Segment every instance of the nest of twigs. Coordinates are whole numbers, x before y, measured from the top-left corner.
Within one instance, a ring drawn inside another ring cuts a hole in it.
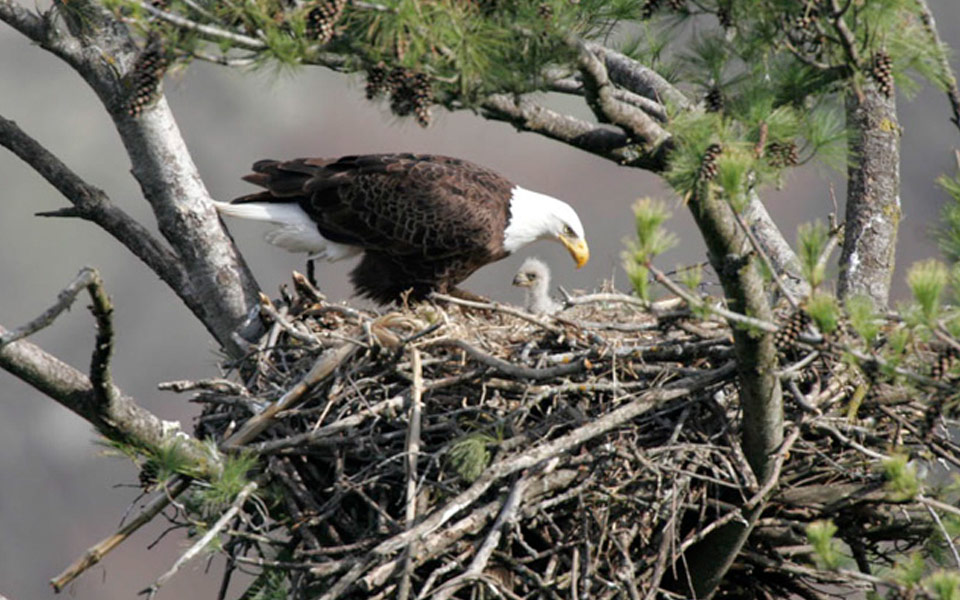
[[[896,446],[957,462],[956,447],[926,398],[893,392],[863,394],[863,376],[839,360],[786,340],[782,358],[786,411],[785,441],[777,455],[777,488],[755,480],[740,447],[741,421],[731,334],[723,322],[695,317],[675,301],[645,307],[633,297],[615,294],[579,296],[557,317],[535,317],[509,307],[427,303],[379,314],[328,303],[300,279],[294,292],[262,309],[271,331],[238,368],[243,385],[209,386],[195,398],[206,406],[197,426],[198,437],[228,440],[246,428],[250,441],[241,445],[257,457],[260,509],[236,515],[222,549],[229,556],[226,578],[237,568],[259,575],[246,597],[267,597],[267,587],[293,598],[681,598],[694,578],[697,544],[760,506],[764,511],[720,589],[720,595],[746,598],[827,597],[826,589],[871,588],[879,579],[861,566],[891,561],[889,540],[898,540],[898,552],[928,540],[935,527],[917,497],[894,498],[877,463]],[[817,519],[833,519],[854,565],[830,569],[818,568],[805,528]]]

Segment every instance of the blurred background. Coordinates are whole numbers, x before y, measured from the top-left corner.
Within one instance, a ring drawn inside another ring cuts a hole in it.
[[[463,287],[500,301],[521,303],[522,292],[508,284],[524,257],[537,254],[552,266],[555,285],[589,290],[610,279],[627,290],[619,256],[632,232],[631,204],[644,194],[668,199],[676,212],[669,225],[682,242],[658,260],[662,269],[705,260],[704,249],[688,213],[653,175],[616,165],[549,140],[467,113],[438,113],[428,130],[391,116],[386,108],[363,100],[363,81],[314,68],[290,72],[242,72],[198,63],[182,74],[167,77],[164,89],[212,196],[225,201],[253,189],[240,179],[256,159],[399,151],[428,152],[459,156],[496,169],[519,184],[567,200],[581,213],[592,252],[591,262],[578,272],[560,244],[539,243],[474,275]],[[16,157],[0,148],[0,324],[12,329],[39,315],[85,264],[99,268],[115,304],[116,352],[112,368],[117,385],[151,411],[190,430],[197,410],[184,396],[156,390],[159,382],[217,376],[217,347],[170,290],[120,245],[91,223],[34,217],[34,213],[66,206],[66,200]],[[47,582],[94,543],[113,532],[138,493],[136,469],[125,460],[106,455],[90,425],[4,372],[0,372],[0,596],[21,600],[54,597]],[[105,190],[114,202],[153,229],[153,218],[129,172],[131,167],[113,128],[94,95],[73,71],[8,27],[0,23],[0,115],[12,119],[89,182]],[[894,295],[905,297],[904,270],[914,261],[938,254],[931,233],[946,195],[933,184],[937,175],[955,172],[954,150],[960,140],[944,95],[928,86],[913,98],[899,98],[903,131],[901,196],[903,208]],[[163,573],[190,543],[176,530],[148,549],[165,530],[162,522],[138,532],[64,592],[74,599],[129,599]],[[763,192],[768,208],[792,241],[797,223],[822,218],[834,211],[830,185],[841,203],[845,192],[838,175],[814,164],[789,175],[782,189]],[[234,220],[228,224],[266,294],[275,296],[278,286],[289,281],[292,269],[304,270],[303,258],[264,244],[262,226]],[[82,298],[73,309],[31,340],[84,372],[88,369],[95,328]],[[161,598],[215,598],[224,561],[217,557],[210,563],[197,559],[162,589]],[[952,48],[960,48],[960,5],[952,0],[930,0],[943,37]],[[321,289],[333,299],[349,299],[348,263],[318,266]],[[557,107],[587,117],[581,101],[551,97]]]

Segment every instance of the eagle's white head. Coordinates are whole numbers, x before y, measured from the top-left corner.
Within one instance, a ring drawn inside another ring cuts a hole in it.
[[[567,203],[550,196],[515,186],[510,201],[510,221],[504,232],[504,249],[511,253],[526,245],[538,240],[549,240],[558,241],[566,247],[579,268],[589,260],[589,249],[585,239],[583,226],[575,210]]]

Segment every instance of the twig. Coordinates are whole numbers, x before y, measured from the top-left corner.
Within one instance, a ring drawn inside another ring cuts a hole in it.
[[[326,351],[318,358],[309,372],[305,374],[301,380],[261,413],[248,420],[236,433],[222,443],[222,449],[236,449],[255,438],[272,423],[275,416],[280,412],[296,406],[310,389],[328,376],[356,350],[357,346],[351,343],[345,343],[340,346]]]
[[[442,338],[428,342],[427,347],[440,346],[451,346],[463,350],[472,358],[485,365],[509,376],[521,379],[538,380],[555,378],[582,372],[588,368],[583,360],[578,360],[569,364],[558,365],[554,367],[536,368],[513,364],[485,353],[463,340],[457,339]]]
[[[188,31],[193,31],[205,38],[215,41],[230,42],[242,48],[250,50],[268,50],[268,45],[260,40],[215,26],[202,24],[179,15],[158,9],[149,3],[134,0],[135,4],[141,9],[158,18]]]
[[[376,546],[363,562],[363,566],[357,566],[341,577],[321,600],[329,600],[337,597],[341,591],[353,584],[376,558],[388,556],[408,545],[410,541],[427,535],[440,527],[486,492],[493,483],[501,478],[531,467],[542,461],[567,451],[595,437],[603,434],[638,416],[656,404],[684,396],[732,373],[735,368],[734,363],[730,363],[695,377],[685,378],[656,389],[650,389],[631,402],[556,439],[536,445],[524,452],[491,465],[473,484],[430,515],[413,528],[385,540]]]
[[[80,291],[87,288],[99,279],[99,275],[95,269],[88,267],[84,267],[73,280],[58,294],[56,303],[30,322],[16,329],[6,331],[0,335],[0,348],[10,343],[27,337],[52,324],[57,317],[64,311],[70,308]]]
[[[505,306],[495,302],[486,303],[463,299],[444,294],[433,292],[430,296],[435,299],[452,304],[474,308],[499,312],[513,316],[536,325],[552,333],[559,335],[563,333],[561,329],[550,323],[547,319],[509,306]]]
[[[960,555],[953,541],[952,535],[948,532],[938,514],[928,503],[926,506],[927,510],[936,523],[946,543],[950,549],[956,564],[959,569],[960,567]]]
[[[190,486],[191,479],[181,476],[176,476],[170,486],[150,502],[137,517],[130,521],[118,531],[90,548],[78,559],[50,582],[56,592],[62,591],[68,584],[85,571],[97,563],[108,553],[142,526],[149,522]]]
[[[251,481],[243,487],[232,504],[220,517],[209,530],[182,555],[169,570],[156,579],[152,585],[138,593],[153,599],[161,586],[178,573],[181,568],[205,549],[210,542],[218,535],[237,514],[250,496],[257,489],[257,482]]]
[[[513,485],[497,517],[480,547],[476,552],[473,559],[464,572],[442,585],[431,597],[437,600],[449,600],[455,592],[463,586],[481,577],[492,554],[499,544],[503,529],[515,521],[528,481],[526,477],[521,477]]]
[[[182,289],[187,283],[187,278],[176,256],[158,240],[153,234],[125,212],[114,205],[103,191],[87,183],[48,150],[18,127],[16,123],[0,116],[0,145],[6,147],[31,167],[61,193],[73,206],[75,210],[72,215],[94,222],[105,230],[145,263],[174,290]]]
[[[778,331],[779,327],[772,323],[737,313],[716,305],[710,304],[694,296],[671,280],[661,271],[650,263],[646,265],[656,281],[681,298],[694,308],[703,309],[716,314],[732,322],[772,333]]]
[[[94,270],[91,280],[87,287],[92,299],[91,310],[95,318],[97,332],[91,360],[90,377],[94,392],[100,402],[107,404],[112,404],[118,401],[119,393],[113,383],[110,367],[110,361],[113,349],[113,339],[114,333],[112,319],[113,307],[106,293],[98,272]]]
[[[949,62],[947,49],[940,37],[932,11],[929,6],[927,0],[916,0],[920,10],[921,21],[928,32],[936,48],[936,52],[940,65],[947,95],[950,102],[953,114],[952,121],[960,128],[960,89],[958,89],[957,78]]]
[[[405,528],[409,530],[415,522],[417,509],[417,463],[419,456],[421,429],[421,398],[424,387],[420,351],[414,347],[409,349],[413,375],[413,381],[410,394],[410,412],[405,451],[406,481],[406,499]],[[407,548],[404,563],[404,570],[398,590],[398,600],[406,600],[410,597],[411,583],[419,544],[417,540],[413,540]]]

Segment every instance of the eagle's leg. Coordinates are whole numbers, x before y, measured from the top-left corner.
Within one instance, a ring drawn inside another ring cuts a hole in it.
[[[309,282],[315,289],[319,289],[318,283],[316,279],[316,269],[315,267],[316,263],[314,258],[308,258],[306,266],[307,274],[307,278]]]

